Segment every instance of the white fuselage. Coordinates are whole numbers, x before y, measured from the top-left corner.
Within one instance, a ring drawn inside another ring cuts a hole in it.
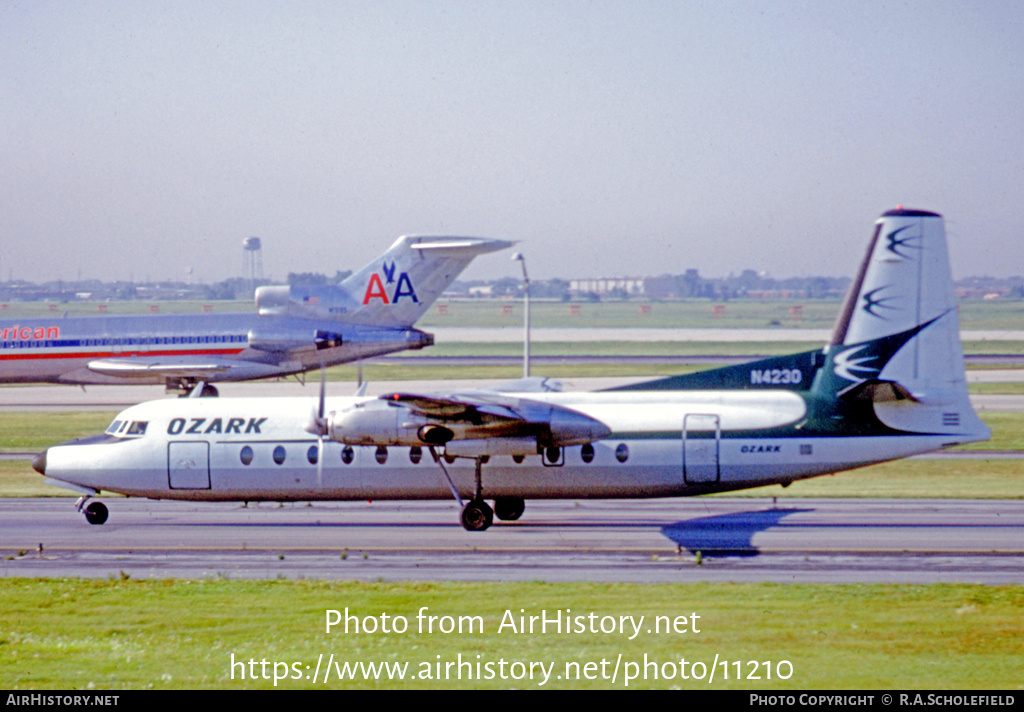
[[[987,432],[847,437],[799,437],[799,425],[808,411],[801,394],[783,391],[523,393],[533,401],[545,401],[575,410],[607,424],[612,434],[593,443],[517,459],[506,455],[491,455],[481,466],[483,497],[602,498],[680,496],[774,484],[863,466],[987,437]],[[200,500],[275,500],[442,499],[452,497],[445,476],[427,448],[356,446],[324,441],[322,470],[317,464],[318,439],[305,430],[317,406],[314,398],[271,398],[253,399],[199,398],[156,401],[135,406],[122,412],[106,435],[52,447],[46,453],[45,476],[92,491],[102,490],[153,498]],[[461,496],[474,495],[474,460],[460,457],[444,464]],[[367,398],[327,398],[325,412],[339,411]]]

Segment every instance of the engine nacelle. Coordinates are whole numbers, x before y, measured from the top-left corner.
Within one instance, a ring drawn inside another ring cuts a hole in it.
[[[248,337],[249,347],[257,350],[273,352],[290,352],[300,350],[315,350],[315,344],[311,333],[295,330],[257,329],[250,330]]]
[[[412,446],[425,444],[418,434],[419,428],[431,425],[425,418],[416,415],[403,408],[392,407],[381,401],[367,401],[341,412],[332,413],[328,420],[328,437],[335,441],[351,445],[364,445],[387,446],[393,445]]]
[[[287,313],[290,299],[290,286],[262,286],[256,289],[255,296],[255,302],[259,315],[278,315]]]
[[[489,454],[523,455],[536,453],[538,447],[561,447],[584,444],[607,437],[612,431],[601,422],[575,411],[545,404],[535,408],[523,407],[529,414],[521,420],[501,419],[490,422],[473,422],[472,418],[429,417],[387,400],[367,400],[343,411],[332,413],[328,418],[328,435],[332,440],[352,445],[401,446],[444,445],[447,451],[474,456]]]
[[[259,287],[255,293],[255,302],[258,314],[263,316],[286,315],[317,319],[332,318],[357,306],[348,294],[335,285],[276,285]]]
[[[605,438],[611,434],[611,430],[604,423],[580,413],[567,409],[554,407],[551,412],[549,420],[550,436],[550,441],[544,436],[540,437],[544,447],[552,446],[560,447],[585,444]]]
[[[287,330],[258,328],[250,330],[248,337],[248,347],[259,350],[273,352],[285,352],[308,351],[339,347],[343,344],[343,336],[338,333],[314,329],[305,330],[297,329]]]

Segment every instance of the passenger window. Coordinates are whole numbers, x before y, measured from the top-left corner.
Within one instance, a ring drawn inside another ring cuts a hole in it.
[[[254,454],[252,448],[249,446],[244,446],[240,452],[240,459],[243,465],[249,466],[253,460],[253,456]]]
[[[280,445],[274,448],[273,455],[273,459],[276,464],[281,465],[285,462],[286,456],[286,451],[284,447]]]
[[[593,461],[595,455],[595,451],[593,445],[589,443],[585,443],[581,448],[581,458],[584,463],[589,463]]]
[[[628,446],[624,443],[622,443],[617,446],[615,455],[617,460],[621,463],[625,463],[629,456],[629,451]]]

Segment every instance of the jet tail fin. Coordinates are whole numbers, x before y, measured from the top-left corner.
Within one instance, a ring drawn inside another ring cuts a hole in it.
[[[264,287],[257,290],[256,303],[260,314],[276,314],[287,313],[308,318],[329,319],[336,318],[349,322],[401,328],[413,325],[476,256],[512,246],[512,241],[470,237],[434,236],[402,236],[385,253],[337,285],[304,285]]]

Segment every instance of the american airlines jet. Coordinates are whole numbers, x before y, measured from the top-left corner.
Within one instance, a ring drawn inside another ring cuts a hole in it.
[[[433,336],[412,326],[475,256],[510,246],[510,241],[467,237],[403,236],[387,252],[336,286],[267,286],[256,291],[256,313],[224,314],[63,317],[0,321],[0,383],[133,384],[165,384],[168,390],[190,390],[201,384],[203,395],[216,395],[215,382],[279,377],[373,356],[432,345]]]

